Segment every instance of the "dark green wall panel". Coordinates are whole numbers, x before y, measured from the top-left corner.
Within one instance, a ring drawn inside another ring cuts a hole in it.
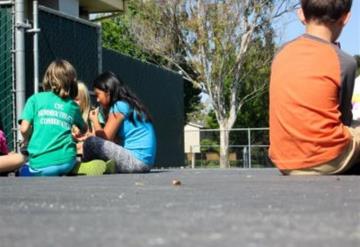
[[[156,163],[158,167],[182,166],[184,162],[183,123],[183,113],[184,109],[183,98],[183,80],[180,75],[167,70],[162,69],[156,66],[139,61],[107,49],[103,49],[103,71],[110,70],[117,74],[139,97],[148,108],[154,118],[154,123],[157,135],[158,142],[158,150]]]

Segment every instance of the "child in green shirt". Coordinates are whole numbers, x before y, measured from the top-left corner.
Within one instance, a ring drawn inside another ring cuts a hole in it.
[[[29,167],[24,166],[20,171],[20,175],[41,176],[56,176],[65,175],[71,171],[76,163],[76,145],[71,132],[73,124],[84,134],[87,130],[87,126],[82,117],[79,107],[74,100],[77,95],[78,87],[76,79],[76,71],[70,63],[64,60],[56,60],[49,65],[45,74],[43,82],[43,87],[45,92],[35,94],[28,99],[22,114],[20,130],[26,143],[28,139]]]

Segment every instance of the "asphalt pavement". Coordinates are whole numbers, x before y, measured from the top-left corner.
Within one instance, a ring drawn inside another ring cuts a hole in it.
[[[0,247],[21,247],[75,246],[79,247],[104,246],[126,246],[130,247],[153,246],[178,246],[191,247],[208,246],[212,247],[235,246],[247,247],[264,246],[268,247],[295,246],[337,247],[360,246],[360,176],[346,176],[296,177],[282,176],[274,169],[210,169],[171,169],[154,171],[148,174],[123,174],[94,177],[58,177],[38,178],[0,177]]]

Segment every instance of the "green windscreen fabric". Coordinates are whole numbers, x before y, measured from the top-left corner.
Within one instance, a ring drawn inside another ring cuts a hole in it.
[[[162,69],[156,66],[139,61],[110,50],[103,48],[103,71],[110,70],[117,74],[136,94],[148,108],[153,117],[155,129],[157,136],[157,146],[158,144],[156,163],[156,167],[174,167],[184,165],[184,123],[183,114],[184,109],[183,98],[183,80],[180,75],[167,70]]]
[[[44,74],[49,64],[56,59],[66,59],[74,66],[77,72],[78,79],[84,81],[87,85],[99,74],[99,42],[100,27],[82,20],[65,16],[65,15],[50,11],[43,7],[39,8],[39,26],[40,30],[39,37],[39,68],[40,86]],[[27,68],[26,66],[27,79],[26,96],[28,97],[33,94],[33,63],[32,35],[27,33],[26,48],[26,54]]]
[[[12,31],[12,21],[11,6],[0,6],[0,107],[0,118],[4,129],[3,130],[5,133],[7,138],[9,149],[13,150],[14,146],[14,134],[12,130],[13,126],[14,116],[14,101],[12,89],[13,87],[13,71],[12,54],[11,54],[13,38]]]

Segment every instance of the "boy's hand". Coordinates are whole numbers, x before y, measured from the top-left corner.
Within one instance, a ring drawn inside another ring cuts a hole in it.
[[[94,134],[90,132],[86,132],[85,134],[82,134],[79,132],[75,133],[72,133],[73,139],[77,142],[82,142],[86,140],[89,136],[93,136]]]
[[[81,142],[85,141],[88,136],[87,135],[84,135],[80,136],[76,136],[78,137],[73,136],[73,139],[77,142]]]

